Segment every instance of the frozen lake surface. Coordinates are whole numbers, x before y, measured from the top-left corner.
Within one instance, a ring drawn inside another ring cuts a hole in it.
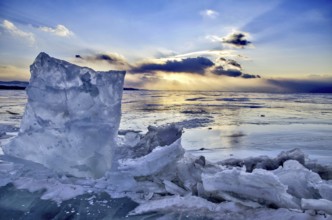
[[[174,122],[180,122],[187,127],[182,138],[184,148],[196,155],[203,155],[212,162],[231,157],[244,157],[262,155],[276,156],[280,151],[298,148],[321,162],[332,163],[332,95],[312,94],[280,94],[213,92],[139,91],[124,92],[121,129],[145,130],[148,125],[154,124],[159,125]]]
[[[321,163],[332,163],[332,94],[278,94],[256,93],[180,91],[124,91],[122,103],[122,116],[120,130],[138,130],[145,134],[149,125],[161,125],[175,122],[183,125],[185,129],[182,138],[183,148],[195,155],[202,155],[213,162],[225,159],[230,157],[239,158],[262,155],[275,156],[281,151],[299,148],[313,159],[317,159]],[[14,135],[18,128],[27,101],[25,91],[0,91],[0,141],[5,142],[10,135]]]
[[[242,162],[250,169],[252,163],[261,161],[267,158],[262,157],[254,159],[238,160],[229,159],[223,162],[223,168],[217,164],[205,163],[204,157],[209,161],[215,162],[230,158],[245,158],[266,155],[274,158],[282,151],[299,148],[312,159],[316,159],[319,163],[332,164],[332,120],[332,96],[319,94],[275,94],[253,93],[208,92],[147,91],[124,91],[122,103],[122,115],[119,133],[124,134],[131,130],[146,133],[148,126],[175,123],[184,126],[184,133],[182,137],[182,144],[186,151],[196,156],[204,156],[194,158],[187,154],[176,165],[176,172],[166,169],[151,180],[139,174],[137,181],[151,191],[134,194],[118,193],[112,187],[117,186],[118,180],[122,187],[129,187],[131,183],[126,181],[125,176],[108,174],[99,179],[77,178],[69,175],[61,175],[32,162],[0,156],[0,219],[160,219],[266,219],[267,215],[273,219],[331,219],[331,215],[326,216],[323,212],[314,212],[315,208],[330,213],[331,188],[330,171],[309,161],[306,165],[316,170],[316,174],[295,161],[289,160],[277,169],[270,171],[259,169],[246,172],[240,168],[225,168]],[[27,99],[25,91],[0,91],[0,145],[7,143],[9,139],[17,135]],[[291,200],[288,191],[297,198],[316,198],[301,200],[301,206],[305,213],[298,209],[292,210],[294,201],[299,205],[299,200]],[[192,187],[198,191],[185,191],[196,175],[203,179]],[[279,209],[261,206],[251,201],[259,201],[263,204],[278,204]],[[227,201],[213,200],[219,197],[215,190],[225,193]],[[267,159],[267,168],[283,158],[279,157],[273,160]],[[133,164],[134,173],[140,172],[142,167]],[[128,194],[137,201],[145,200],[141,205],[126,197]],[[205,190],[210,193],[210,200],[205,198]],[[180,175],[171,183],[173,173]],[[177,185],[179,180],[183,181],[182,188]],[[167,153],[163,159],[172,158]],[[166,191],[157,191],[163,186]],[[326,179],[321,179],[317,172]],[[172,148],[177,149],[177,143]],[[161,149],[170,149],[169,146]],[[187,178],[182,179],[181,174]]]

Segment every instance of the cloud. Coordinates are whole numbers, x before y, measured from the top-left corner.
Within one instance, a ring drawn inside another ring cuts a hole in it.
[[[200,15],[204,17],[205,18],[216,19],[214,18],[218,17],[219,13],[213,10],[209,9],[205,10],[204,10],[200,12]]]
[[[293,92],[320,93],[332,93],[332,79],[331,77],[329,78],[305,79],[281,79],[283,78],[276,79],[266,79],[267,83],[271,85],[276,87],[277,91],[279,90],[283,92]]]
[[[222,39],[222,43],[223,43],[235,48],[243,48],[247,46],[251,45],[251,42],[246,39],[249,37],[249,34],[244,32],[234,32],[223,38]]]
[[[11,22],[7,20],[4,20],[1,25],[3,28],[13,36],[16,37],[23,39],[29,42],[31,45],[35,43],[35,38],[33,33],[23,31],[18,28]]]
[[[217,61],[217,62],[222,64],[223,66],[228,68],[241,70],[242,68],[242,66],[235,60],[231,59],[227,59],[224,57],[220,57]]]
[[[125,85],[126,87],[143,88],[149,85],[148,87],[149,89],[150,85],[157,85],[161,83],[163,81],[161,77],[157,75],[151,74],[127,74],[126,76]]]
[[[4,80],[5,81],[19,80],[24,81],[28,81],[30,76],[29,71],[28,69],[24,67],[20,67],[11,65],[0,65],[0,81]]]
[[[220,57],[217,61],[218,65],[211,69],[211,73],[215,74],[216,75],[223,76],[236,77],[240,77],[245,79],[262,78],[258,75],[254,75],[246,73],[243,73],[242,68],[242,66],[236,61],[231,59],[227,59],[223,57]]]
[[[224,56],[231,57],[235,57],[237,56],[234,52],[233,50],[204,50],[200,51],[195,51],[187,53],[182,54],[178,54],[174,56],[173,57],[174,58],[178,58],[195,57],[200,56],[217,57]],[[172,57],[168,57],[171,58],[173,58]]]
[[[112,54],[113,55],[103,54],[97,54],[95,57],[96,60],[102,60],[106,61],[110,63],[118,62],[119,61],[118,57],[117,57]]]
[[[51,33],[60,37],[69,37],[74,35],[75,34],[63,25],[60,24],[58,25],[54,28],[43,26],[44,27],[39,27],[38,29],[45,32]]]
[[[232,77],[239,77],[243,74],[242,73],[240,70],[232,69],[226,69],[222,66],[216,66],[212,71],[212,73],[216,75],[220,75]]]
[[[248,40],[249,36],[250,36],[249,33],[237,31],[234,31],[228,35],[224,37],[220,37],[215,35],[208,35],[204,37],[211,42],[217,42],[225,44],[227,46],[234,48],[243,48],[252,45],[252,42]]]
[[[209,59],[205,57],[198,57],[192,58],[183,58],[171,60],[160,59],[147,62],[136,65],[132,65],[131,68],[130,73],[142,73],[144,74],[149,73],[151,74],[159,72],[178,73],[191,73],[201,75],[205,75],[208,77],[212,75],[219,76],[228,76],[228,77],[249,79],[256,78],[262,78],[258,75],[254,75],[243,72],[240,64],[236,61],[232,59],[227,59],[223,57],[219,58],[215,63]]]
[[[124,58],[120,55],[116,53],[95,53],[95,54],[84,56],[77,54],[75,56],[76,59],[79,59],[94,63],[97,62],[104,61],[110,64],[117,65],[126,65],[127,63]]]
[[[241,66],[237,61],[229,59],[228,61],[227,59],[227,64],[234,67],[241,69],[243,68]]]
[[[213,42],[222,42],[223,40],[223,38],[215,35],[206,35],[205,38],[210,41]]]
[[[257,78],[261,78],[261,76],[259,75],[248,74],[244,73],[244,75],[243,73],[241,77],[247,79]]]
[[[163,58],[165,58],[175,56],[177,55],[177,52],[171,50],[163,49],[159,49],[155,52],[154,57],[158,59]]]
[[[210,76],[197,74],[193,75],[170,73],[164,73],[160,72],[156,74],[128,74],[126,77],[126,86],[131,87],[160,90],[172,90],[176,89],[181,90],[202,90],[229,91],[256,92],[287,93],[291,92],[310,93],[332,93],[332,77],[328,77],[316,79],[288,79],[282,78],[274,79],[258,78],[260,77],[252,78],[248,83],[248,79],[243,77],[231,77],[214,75]]]
[[[223,76],[212,75],[190,74],[183,74],[171,73],[159,72],[148,75],[144,74],[128,74],[126,77],[126,87],[132,87],[141,88],[153,90],[190,90],[221,91],[260,91],[264,89],[265,92],[264,83],[265,83],[264,79],[252,79],[248,83],[248,79]]]
[[[200,74],[204,74],[206,69],[212,66],[215,66],[213,62],[207,58],[203,57],[198,57],[194,58],[186,58],[179,60],[167,60],[166,62],[162,63],[155,63],[151,62],[147,63],[143,63],[139,65],[133,67],[131,70],[132,73],[149,73],[158,71],[169,72],[182,72]]]

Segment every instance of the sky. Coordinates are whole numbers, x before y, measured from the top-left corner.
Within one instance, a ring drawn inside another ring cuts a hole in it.
[[[29,66],[40,52],[46,52],[51,56],[71,62],[81,66],[86,66],[103,71],[113,69],[127,71],[125,86],[146,89],[175,90],[261,91],[276,92],[311,92],[332,91],[332,0],[326,0],[194,0],[91,0],[0,0],[0,81],[20,80],[29,81]]]

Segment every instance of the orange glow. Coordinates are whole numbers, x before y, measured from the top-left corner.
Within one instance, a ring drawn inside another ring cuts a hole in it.
[[[206,90],[213,91],[233,91],[239,89],[250,91],[257,88],[265,85],[265,81],[262,79],[248,79],[225,77],[212,75],[185,74],[187,73],[166,73],[160,72],[153,76],[155,80],[150,82],[145,80],[142,84],[144,89],[159,90]],[[140,80],[138,75],[132,75],[128,74],[126,77],[127,84],[130,85],[131,83],[135,84]]]

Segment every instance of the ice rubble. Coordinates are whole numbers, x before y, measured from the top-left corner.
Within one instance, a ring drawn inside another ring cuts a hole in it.
[[[143,135],[131,131],[123,132],[117,137],[120,115],[120,109],[124,72],[95,72],[91,69],[79,67],[50,57],[42,52],[31,67],[32,77],[27,91],[29,98],[19,134],[11,143],[3,147],[6,155],[0,158],[0,187],[11,183],[20,189],[28,189],[32,192],[45,189],[41,199],[51,199],[59,202],[88,193],[106,192],[113,197],[128,197],[141,204],[129,214],[133,215],[155,211],[162,212],[182,212],[190,214],[193,209],[199,211],[198,216],[225,219],[264,219],[267,215],[273,219],[301,219],[309,217],[302,210],[316,210],[331,215],[332,191],[332,169],[309,160],[301,151],[297,149],[282,153],[275,158],[261,157],[242,159],[230,159],[215,163],[211,163],[202,156],[195,157],[185,152],[181,145],[182,128],[178,123],[157,127],[150,126],[147,133]]]
[[[230,170],[226,170],[213,174],[203,174],[202,176],[203,186],[206,191],[215,194],[215,196],[240,203],[244,205],[251,206],[255,208],[261,206],[258,204],[269,206],[273,205],[278,207],[287,208],[299,208],[291,195],[287,193],[287,186],[282,184],[276,176],[265,170],[259,169],[255,170],[251,173],[247,173],[241,170],[235,169]]]
[[[112,151],[120,122],[122,93],[125,71],[119,71],[97,72],[89,68],[77,66],[67,62],[53,58],[45,53],[40,53],[30,67],[31,77],[27,90],[28,100],[18,136],[2,148],[6,154],[37,162],[61,172],[66,172],[76,176],[86,176],[100,177],[111,167]]]

